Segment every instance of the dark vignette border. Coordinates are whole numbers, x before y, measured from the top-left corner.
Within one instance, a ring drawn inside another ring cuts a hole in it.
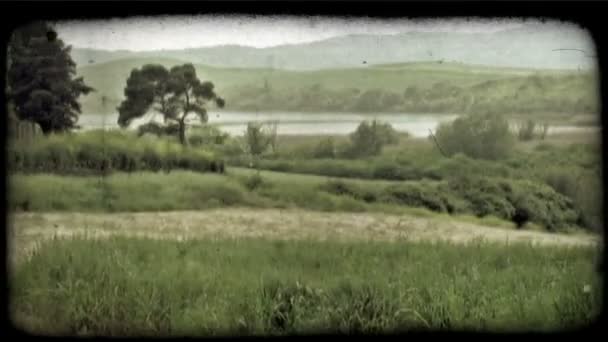
[[[608,5],[600,2],[560,2],[538,1],[534,2],[472,1],[461,2],[451,1],[408,2],[404,1],[349,2],[345,1],[294,1],[272,2],[235,1],[213,2],[202,1],[180,2],[141,1],[121,2],[117,1],[77,2],[70,1],[58,2],[47,1],[29,2],[1,3],[0,8],[1,17],[0,68],[4,76],[6,72],[6,49],[12,30],[32,20],[100,19],[125,18],[136,16],[214,14],[227,15],[276,15],[321,16],[388,18],[435,18],[439,17],[504,18],[528,18],[560,20],[576,23],[587,29],[595,41],[600,73],[600,88],[602,103],[606,103],[606,79],[601,75],[606,63],[607,37],[602,34]],[[9,284],[5,281],[3,291],[7,295],[2,297],[4,325],[1,331],[18,336],[26,336],[11,325],[8,312]],[[509,334],[477,334],[470,332],[458,332],[445,333],[435,332],[429,334],[444,337],[451,335],[474,337],[507,337]],[[566,337],[578,333],[593,333],[599,330],[605,318],[603,310],[596,324],[574,331],[563,333]],[[551,334],[518,334],[514,336],[547,337],[551,338]],[[5,182],[1,185],[6,191],[7,181],[6,168],[0,168]],[[0,125],[5,140],[7,135],[5,120]],[[6,118],[5,95],[3,91],[2,112]],[[605,191],[603,199],[604,213],[608,211]],[[606,135],[602,129],[602,146],[606,146]],[[6,236],[2,246],[6,257],[7,250]],[[602,171],[606,169],[606,159],[602,156]],[[604,264],[603,259],[598,270],[604,274]],[[6,78],[2,77],[0,81],[4,90]],[[602,107],[602,127],[604,124],[605,111]],[[6,259],[2,266],[2,271],[6,274]],[[7,213],[8,195],[5,199],[5,213]],[[7,216],[3,215],[5,228],[7,223]],[[5,150],[3,148],[2,157],[5,162]]]

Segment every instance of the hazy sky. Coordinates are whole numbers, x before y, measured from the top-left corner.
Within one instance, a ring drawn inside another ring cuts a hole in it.
[[[518,27],[525,23],[521,20],[503,20],[473,19],[469,22],[461,19],[455,20],[441,20],[417,21],[378,19],[351,19],[312,17],[308,18],[296,17],[200,16],[196,17],[158,17],[150,18],[140,17],[129,19],[115,19],[100,21],[67,21],[54,24],[62,40],[76,47],[84,47],[111,50],[129,50],[136,51],[185,48],[232,44],[250,46],[259,48],[284,44],[308,42],[349,34],[394,34],[415,31],[482,32],[491,32]]]

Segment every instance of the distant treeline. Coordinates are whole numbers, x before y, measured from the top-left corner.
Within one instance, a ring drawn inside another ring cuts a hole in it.
[[[298,88],[292,87],[275,87],[270,83],[241,85],[227,91],[230,109],[247,110],[254,108],[261,110],[374,112],[451,112],[530,113],[597,113],[599,109],[598,95],[593,87],[593,83],[588,75],[574,75],[556,76],[532,75],[525,77],[517,77],[486,81],[470,86],[460,86],[457,81],[449,81],[437,82],[428,87],[409,85],[400,91],[383,88],[361,89],[355,84],[345,84],[343,88],[328,87],[320,83]]]

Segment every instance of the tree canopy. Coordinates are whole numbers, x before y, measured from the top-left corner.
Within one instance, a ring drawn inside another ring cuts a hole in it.
[[[510,131],[508,122],[502,115],[487,113],[476,113],[460,117],[452,122],[440,124],[436,133],[436,137],[441,148],[450,156],[458,153],[462,153],[470,157],[475,158],[495,160],[507,157],[511,151],[513,146],[514,138]]]
[[[380,154],[384,145],[396,143],[398,140],[397,134],[390,124],[381,122],[375,119],[371,121],[363,121],[357,128],[355,132],[351,133],[350,137],[352,144],[350,153],[354,156],[371,156]]]
[[[192,113],[196,114],[200,119],[202,123],[206,123],[208,119],[205,107],[209,101],[213,101],[219,107],[224,107],[225,101],[215,93],[213,83],[206,81],[202,82],[197,76],[194,66],[190,63],[179,66],[175,66],[168,70],[164,66],[156,64],[143,65],[140,69],[134,69],[127,80],[124,92],[126,98],[118,108],[119,113],[118,124],[122,127],[127,127],[134,119],[142,117],[151,109],[161,113],[166,123],[170,122],[177,123],[179,127],[179,137],[182,144],[186,144],[185,133],[185,119]]]
[[[93,89],[85,84],[82,77],[74,78],[76,74],[76,65],[70,56],[71,46],[65,46],[63,42],[46,22],[35,22],[20,28],[14,31],[8,46],[7,97],[12,104],[19,119],[38,123],[43,133],[60,132],[75,128],[81,108],[77,98],[81,95],[90,93]]]

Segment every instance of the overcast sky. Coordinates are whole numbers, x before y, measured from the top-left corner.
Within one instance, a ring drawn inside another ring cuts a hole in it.
[[[115,19],[100,21],[68,21],[55,23],[55,27],[61,37],[66,43],[74,46],[110,50],[128,50],[137,51],[186,48],[234,44],[261,48],[278,45],[308,42],[349,34],[394,34],[415,31],[480,32],[492,32],[519,27],[525,23],[521,20],[505,20],[473,19],[468,22],[462,19],[450,20],[431,20],[423,21],[376,19],[349,19],[313,17],[309,18],[297,17],[245,17],[197,16],[199,17],[160,17],[150,18],[140,17],[129,19]]]

